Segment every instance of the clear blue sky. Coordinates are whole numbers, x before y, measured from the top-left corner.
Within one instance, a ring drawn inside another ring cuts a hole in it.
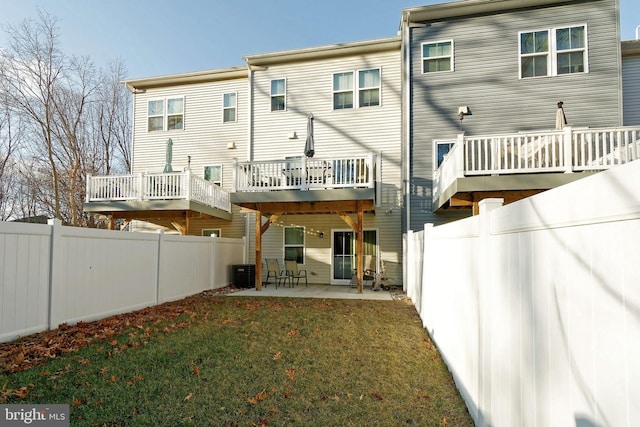
[[[440,0],[181,0],[1,0],[0,25],[15,24],[29,18],[36,18],[38,6],[58,19],[61,35],[61,47],[66,54],[87,55],[100,67],[108,61],[118,58],[123,60],[129,70],[127,79],[245,65],[242,56],[246,55],[395,36],[403,8],[445,2]],[[620,0],[621,40],[635,40],[636,28],[640,23],[640,0]],[[7,46],[6,35],[3,29],[0,33],[0,48]]]

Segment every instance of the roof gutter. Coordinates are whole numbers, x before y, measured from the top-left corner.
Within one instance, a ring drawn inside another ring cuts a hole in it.
[[[406,18],[408,23],[438,20],[449,18],[508,11],[509,10],[540,7],[556,5],[564,3],[569,3],[580,0],[463,0],[452,2],[404,9],[403,14]]]

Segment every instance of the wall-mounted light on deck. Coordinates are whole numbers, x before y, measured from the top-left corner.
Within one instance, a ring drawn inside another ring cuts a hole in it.
[[[228,143],[227,144],[227,149],[231,150],[236,149],[236,147],[235,142],[230,142]]]
[[[463,120],[465,116],[469,116],[473,114],[468,106],[459,106],[457,115],[459,119],[460,123],[460,130],[462,130],[462,120]]]
[[[297,139],[297,133],[294,131],[293,131],[288,134],[288,139]]]
[[[322,239],[323,237],[324,239],[324,232],[319,232],[318,237]]]

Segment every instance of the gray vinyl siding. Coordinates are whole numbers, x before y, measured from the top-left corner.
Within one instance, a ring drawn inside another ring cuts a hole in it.
[[[248,80],[244,78],[203,83],[179,85],[164,88],[148,89],[144,92],[134,95],[133,173],[152,172],[163,172],[166,156],[166,142],[171,137],[173,144],[172,170],[180,171],[187,167],[188,156],[191,156],[191,170],[195,174],[203,178],[205,166],[222,164],[223,180],[223,187],[230,191],[232,183],[233,158],[246,159],[248,148]],[[147,106],[150,99],[184,97],[184,124],[181,130],[147,132]],[[200,234],[202,228],[220,228],[223,237],[242,237],[246,233],[244,220],[237,207],[233,207],[233,221],[217,219],[192,219],[190,225],[192,234]],[[237,92],[237,122],[223,123],[223,93]],[[234,141],[236,150],[229,150],[226,145]]]
[[[467,134],[492,134],[537,129],[553,129],[555,125],[556,102],[563,101],[569,125],[584,127],[619,126],[622,122],[620,64],[620,50],[617,38],[616,0],[598,0],[560,3],[555,6],[498,13],[485,16],[473,16],[428,23],[424,28],[411,28],[411,136],[410,140],[411,170],[410,200],[411,212],[410,229],[420,230],[426,222],[441,223],[450,219],[445,215],[437,215],[432,212],[432,140],[437,139],[455,139],[460,130],[460,124]],[[519,32],[579,25],[587,24],[589,73],[527,79],[519,79],[518,46]],[[455,71],[422,74],[421,43],[450,39],[454,41]],[[458,106],[469,106],[472,113],[460,123],[456,114]]]
[[[628,57],[623,57],[622,64],[622,69],[624,110],[624,126],[640,126],[640,56],[630,56]]]
[[[314,120],[315,158],[374,152],[381,153],[381,197],[375,214],[364,214],[364,229],[378,229],[379,248],[391,284],[402,284],[402,239],[400,205],[401,193],[401,71],[400,50],[377,53],[270,65],[252,73],[253,160],[282,159],[286,156],[302,156],[307,134],[307,115],[312,112]],[[287,225],[304,226],[307,234],[304,268],[308,270],[310,283],[328,284],[331,279],[332,230],[350,228],[337,214],[324,215],[284,215],[263,234],[262,256],[283,259],[283,227]],[[366,69],[381,68],[381,82],[380,106],[333,110],[333,98],[332,81],[334,73]],[[270,111],[270,80],[286,78],[286,111]],[[253,236],[255,228],[252,224],[249,228],[250,260],[254,260]],[[297,139],[288,139],[291,132],[297,133]],[[318,231],[324,232],[324,239],[318,237]]]

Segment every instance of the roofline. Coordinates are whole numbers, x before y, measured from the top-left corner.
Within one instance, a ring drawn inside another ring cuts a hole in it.
[[[627,41],[622,41],[621,44],[621,50],[622,56],[631,56],[640,54],[640,40],[631,40]]]
[[[246,66],[239,66],[220,69],[184,73],[127,80],[123,81],[126,86],[131,91],[170,86],[200,83],[236,79],[247,78],[248,72]]]
[[[249,66],[260,66],[308,60],[315,60],[359,54],[367,54],[392,50],[400,50],[401,44],[401,36],[395,36],[387,38],[353,42],[299,49],[261,54],[242,56]]]
[[[507,11],[508,10],[547,6],[573,2],[574,0],[461,0],[451,2],[403,9],[402,14],[402,22],[407,24],[451,18],[470,15],[475,15]]]

